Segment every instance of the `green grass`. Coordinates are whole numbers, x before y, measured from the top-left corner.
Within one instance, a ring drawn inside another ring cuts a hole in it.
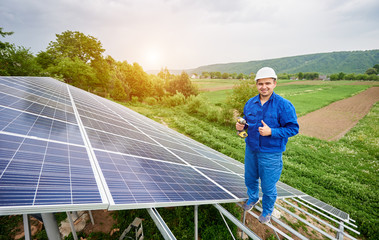
[[[192,79],[191,81],[197,85],[198,85],[200,91],[207,88],[224,87],[232,87],[240,80],[234,79]]]
[[[220,105],[224,103],[228,95],[229,95],[232,93],[232,89],[228,89],[226,90],[215,91],[207,92],[201,92],[200,95],[205,97],[208,99],[209,103],[216,105]]]

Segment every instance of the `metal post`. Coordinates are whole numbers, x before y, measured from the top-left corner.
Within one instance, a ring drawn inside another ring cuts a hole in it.
[[[244,210],[243,215],[243,220],[242,224],[245,225],[246,219],[246,210]],[[244,233],[241,229],[241,239],[243,239],[244,235]]]
[[[67,216],[68,219],[70,224],[71,230],[74,240],[78,240],[78,239],[74,225],[74,223],[71,217],[71,214],[68,212],[66,212]]]
[[[29,218],[28,214],[23,214],[23,220],[24,230],[25,240],[31,240],[31,232]]]
[[[339,240],[343,240],[344,236],[344,223],[342,220],[340,223],[339,232],[337,232],[337,239]]]
[[[53,213],[41,213],[41,214],[46,232],[49,240],[60,240],[61,238],[61,237],[57,223],[55,217]]]
[[[195,228],[195,240],[198,240],[198,205],[195,205],[194,208],[194,221],[195,223],[194,222]]]
[[[96,224],[94,222],[93,216],[91,210],[89,210],[89,214],[91,221],[92,225]]]

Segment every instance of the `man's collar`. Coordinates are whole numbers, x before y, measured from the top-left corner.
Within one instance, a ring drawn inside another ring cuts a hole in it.
[[[255,100],[252,102],[256,103],[260,103],[260,95],[259,93],[256,97],[257,98],[252,99]],[[272,99],[276,98],[277,93],[276,95],[275,92],[273,92],[269,99],[268,98],[267,102],[271,100]]]

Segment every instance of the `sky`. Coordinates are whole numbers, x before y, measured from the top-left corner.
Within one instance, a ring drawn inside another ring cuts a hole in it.
[[[136,62],[142,66],[145,71],[156,70],[166,67],[172,70],[183,70],[211,64],[252,61],[327,52],[379,49],[379,0],[218,0],[0,0],[0,26],[5,31],[14,31],[13,35],[0,38],[0,40],[29,48],[33,55],[45,50],[50,42],[56,40],[56,35],[68,30],[81,32],[94,37],[100,41],[105,51],[104,56],[109,55],[119,61]]]

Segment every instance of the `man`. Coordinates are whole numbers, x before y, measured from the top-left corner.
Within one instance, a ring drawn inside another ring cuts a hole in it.
[[[240,131],[247,128],[248,130],[248,135],[246,139],[245,160],[245,183],[247,187],[248,200],[244,203],[243,210],[251,210],[259,201],[259,178],[261,181],[261,186],[263,194],[262,201],[263,210],[259,218],[260,223],[269,223],[277,196],[276,184],[280,177],[283,165],[282,160],[282,154],[285,150],[288,138],[297,134],[299,130],[295,109],[291,102],[273,92],[277,84],[277,76],[274,70],[268,67],[264,67],[257,72],[255,80],[259,95],[248,100],[244,107],[244,118],[248,124],[244,125],[236,122],[236,129]]]

